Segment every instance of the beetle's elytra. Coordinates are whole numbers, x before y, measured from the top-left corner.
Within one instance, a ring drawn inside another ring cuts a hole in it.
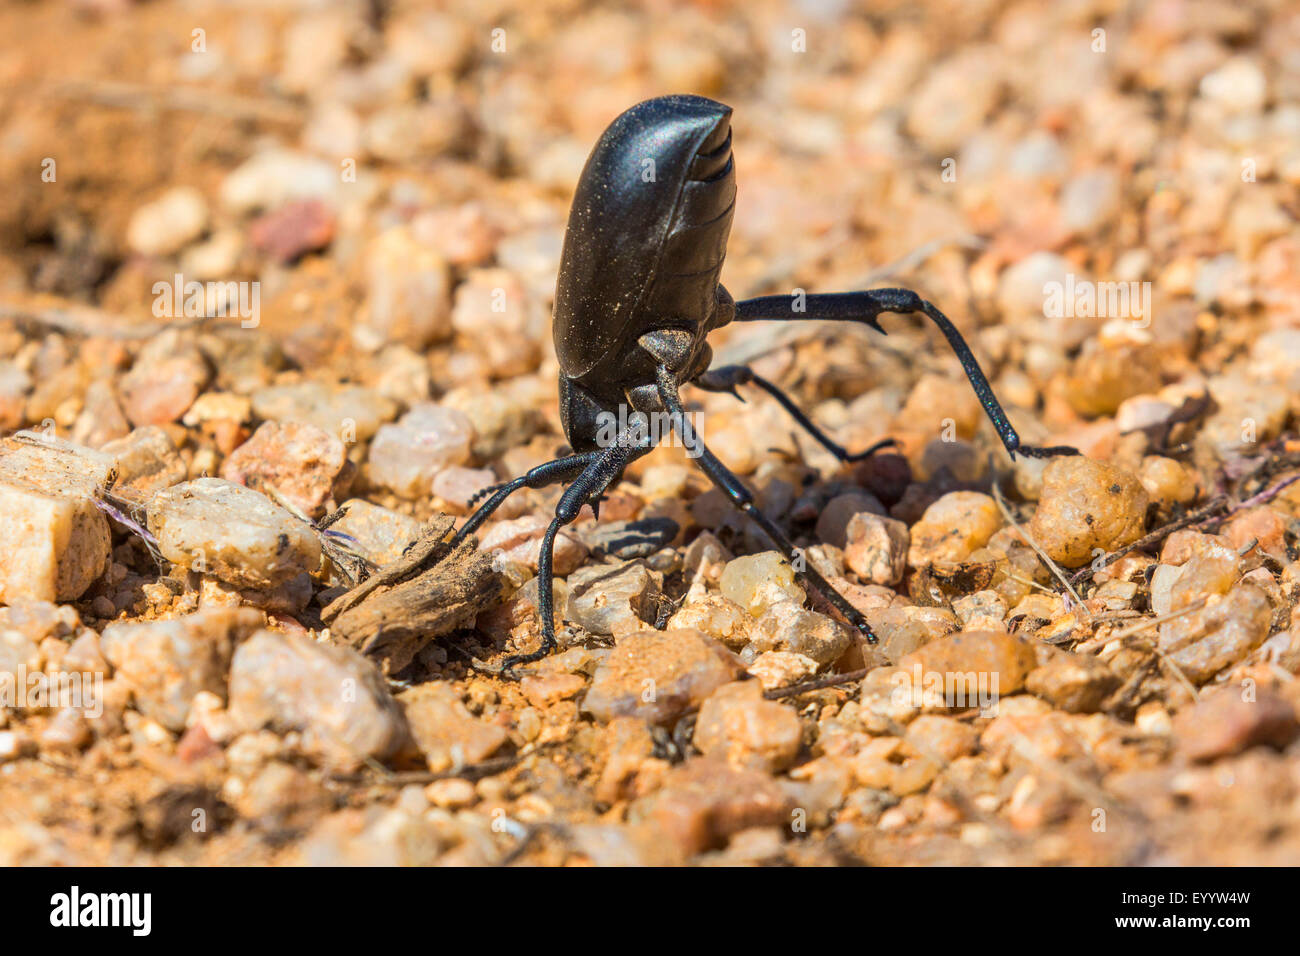
[[[712,369],[708,332],[732,321],[861,321],[880,331],[879,314],[921,312],[937,325],[949,341],[1008,452],[1042,457],[1078,453],[1070,447],[1036,448],[1022,445],[960,333],[937,308],[906,288],[804,296],[802,311],[794,312],[792,298],[781,294],[735,302],[719,281],[737,195],[730,107],[700,96],[675,95],[643,101],[615,119],[597,142],[579,179],[566,232],[557,285],[552,331],[560,367],[559,396],[563,427],[573,453],[479,494],[489,496],[457,532],[458,540],[474,532],[516,489],[569,482],[542,540],[538,578],[543,640],[537,651],[507,658],[502,670],[542,658],[556,646],[553,615],[553,545],[560,526],[573,521],[584,503],[594,507],[631,461],[653,450],[652,436],[633,427],[609,440],[602,422],[637,420],[631,413],[667,412],[695,462],[765,533],[789,560],[796,550],[784,531],[754,507],[750,490],[691,432],[678,391],[683,384],[735,393],[739,385],[753,385],[771,394],[805,430],[842,461],[860,460],[880,446],[852,454],[829,438],[775,385],[741,365]],[[877,640],[862,615],[806,562],[794,562],[798,575],[871,643]]]

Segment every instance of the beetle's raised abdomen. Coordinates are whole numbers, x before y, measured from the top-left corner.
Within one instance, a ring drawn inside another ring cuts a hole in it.
[[[624,362],[626,349],[644,332],[664,327],[703,331],[731,316],[717,316],[718,279],[729,235],[736,190],[731,152],[730,107],[699,96],[671,96],[646,101],[621,114],[603,134],[588,159],[577,188],[566,234],[557,286],[553,328],[555,344],[562,372],[576,381],[588,376],[609,378],[612,364]]]

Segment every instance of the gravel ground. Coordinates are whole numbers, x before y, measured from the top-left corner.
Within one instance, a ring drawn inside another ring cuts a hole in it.
[[[0,864],[393,864],[1294,864],[1300,861],[1300,481],[1300,15],[1286,2],[998,3],[697,2],[614,8],[570,0],[227,4],[82,0],[0,6],[0,122],[0,581]],[[518,492],[466,549],[440,543],[479,489],[553,457],[562,446],[549,320],[569,198],[600,130],[632,103],[667,92],[697,92],[732,104],[739,197],[723,281],[737,297],[906,284],[940,306],[965,333],[1026,442],[1077,446],[1082,457],[1009,460],[940,334],[917,317],[886,316],[887,339],[865,328],[765,324],[720,330],[714,351],[782,384],[841,445],[898,444],[843,467],[754,387],[736,398],[686,389],[700,434],[881,638],[864,644],[675,447],[633,464],[593,518],[589,509],[556,540],[559,652],[509,681],[494,666],[539,642],[537,551],[559,490]]]

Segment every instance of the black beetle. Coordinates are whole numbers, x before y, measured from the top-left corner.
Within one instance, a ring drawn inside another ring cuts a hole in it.
[[[943,331],[1007,450],[1037,457],[1078,453],[1067,447],[1038,448],[1022,445],[961,334],[938,309],[908,289],[888,289],[804,296],[798,312],[791,296],[769,296],[736,302],[719,282],[736,196],[729,106],[699,96],[672,95],[641,102],[615,119],[594,147],[576,188],[562,253],[553,320],[554,341],[561,368],[559,387],[562,424],[574,454],[540,465],[514,481],[484,489],[475,499],[490,495],[457,532],[456,541],[474,532],[513,491],[569,481],[542,540],[538,572],[543,641],[537,652],[507,658],[502,670],[543,658],[555,648],[553,601],[553,544],[560,527],[575,520],[584,503],[598,509],[599,499],[632,461],[650,452],[659,438],[646,427],[651,416],[664,413],[699,467],[760,527],[801,576],[873,644],[877,639],[861,614],[806,562],[794,561],[795,548],[782,531],[754,506],[751,493],[694,435],[677,392],[682,384],[736,394],[737,385],[752,384],[768,392],[819,442],[842,461],[859,461],[881,446],[852,455],[825,435],[773,384],[740,365],[709,370],[712,352],[705,340],[709,332],[732,321],[781,320],[833,320],[863,322],[884,333],[876,318],[882,313],[924,313]]]

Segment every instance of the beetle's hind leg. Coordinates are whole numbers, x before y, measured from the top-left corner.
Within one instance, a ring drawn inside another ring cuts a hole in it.
[[[839,593],[818,571],[805,561],[799,561],[796,548],[781,530],[757,507],[749,490],[696,436],[682,405],[675,376],[671,370],[662,365],[657,369],[656,384],[661,401],[669,413],[673,428],[680,437],[687,453],[719,489],[723,491],[737,508],[754,521],[795,569],[796,576],[804,583],[817,591],[871,644],[877,643],[877,637],[862,614]]]
[[[740,398],[736,387],[743,384],[751,384],[762,389],[772,396],[800,426],[842,463],[853,463],[867,459],[880,450],[897,444],[893,438],[877,442],[860,452],[852,453],[834,441],[803,412],[794,401],[775,384],[753,372],[748,366],[725,366],[715,369],[710,369],[691,383],[706,391],[728,393]]]
[[[957,356],[970,383],[1006,449],[1014,457],[1016,453],[1038,458],[1078,454],[1078,450],[1068,446],[1037,447],[1022,444],[967,343],[953,324],[940,310],[911,290],[894,288],[845,293],[807,295],[802,298],[802,309],[795,311],[795,299],[787,296],[767,296],[736,302],[736,321],[778,320],[822,320],[863,322],[884,334],[877,317],[885,312],[902,314],[918,312],[927,316],[940,330]]]

